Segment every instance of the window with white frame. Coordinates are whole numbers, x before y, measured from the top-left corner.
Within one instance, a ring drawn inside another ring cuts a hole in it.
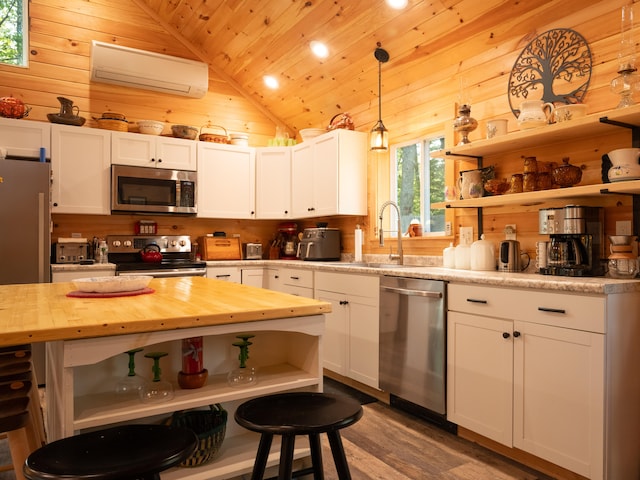
[[[402,232],[406,233],[412,221],[417,221],[423,225],[423,236],[445,234],[445,209],[430,207],[434,203],[444,201],[445,171],[445,163],[444,158],[432,156],[432,153],[444,149],[444,136],[435,136],[421,139],[404,144],[392,146],[390,167],[391,189],[391,197],[397,204],[400,211]],[[392,219],[391,225],[397,224],[397,219]],[[396,215],[395,209],[391,209],[392,215]]]
[[[0,0],[0,63],[16,66],[28,66],[28,0]]]

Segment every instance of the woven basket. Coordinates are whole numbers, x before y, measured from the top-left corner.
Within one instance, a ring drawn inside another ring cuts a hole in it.
[[[210,410],[201,410],[179,411],[174,413],[168,423],[177,426],[190,429],[198,436],[198,448],[190,457],[180,464],[181,467],[196,467],[210,462],[219,450],[226,434],[227,412],[220,404],[209,405]]]
[[[95,119],[97,123],[99,128],[104,129],[115,131],[126,132],[128,131],[128,122],[123,120],[113,119],[97,118],[99,119]]]
[[[198,137],[200,141],[211,142],[223,144],[229,144],[229,136],[227,131],[224,127],[216,125],[212,125],[208,124],[208,125],[201,127],[199,137]],[[214,130],[214,132],[205,132],[205,129]],[[225,134],[221,134],[222,131]]]

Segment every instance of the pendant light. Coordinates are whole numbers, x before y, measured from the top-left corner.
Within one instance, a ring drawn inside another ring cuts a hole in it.
[[[374,52],[374,55],[379,64],[378,83],[379,88],[378,90],[379,116],[378,121],[371,131],[370,142],[371,151],[386,151],[388,148],[388,131],[383,124],[381,116],[381,69],[382,63],[386,63],[389,59],[389,55],[387,51],[381,48],[381,45],[378,41],[377,46]]]

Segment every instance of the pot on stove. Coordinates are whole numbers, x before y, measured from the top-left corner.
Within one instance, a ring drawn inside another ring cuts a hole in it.
[[[154,263],[160,263],[163,258],[160,247],[156,244],[149,244],[143,248],[140,252],[141,259],[145,262]]]

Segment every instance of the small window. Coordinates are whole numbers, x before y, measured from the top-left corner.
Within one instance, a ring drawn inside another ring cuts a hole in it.
[[[441,208],[435,209],[430,206],[434,203],[444,201],[445,170],[445,162],[443,158],[433,157],[432,153],[444,149],[444,136],[426,138],[406,144],[392,147],[391,178],[391,198],[397,202],[401,215],[401,222],[402,232],[407,232],[411,221],[416,220],[423,224],[423,235],[444,234],[445,226],[445,211]],[[392,225],[396,224],[395,218]],[[391,215],[395,215],[394,209]]]
[[[17,66],[28,66],[28,0],[0,0],[0,63]]]

